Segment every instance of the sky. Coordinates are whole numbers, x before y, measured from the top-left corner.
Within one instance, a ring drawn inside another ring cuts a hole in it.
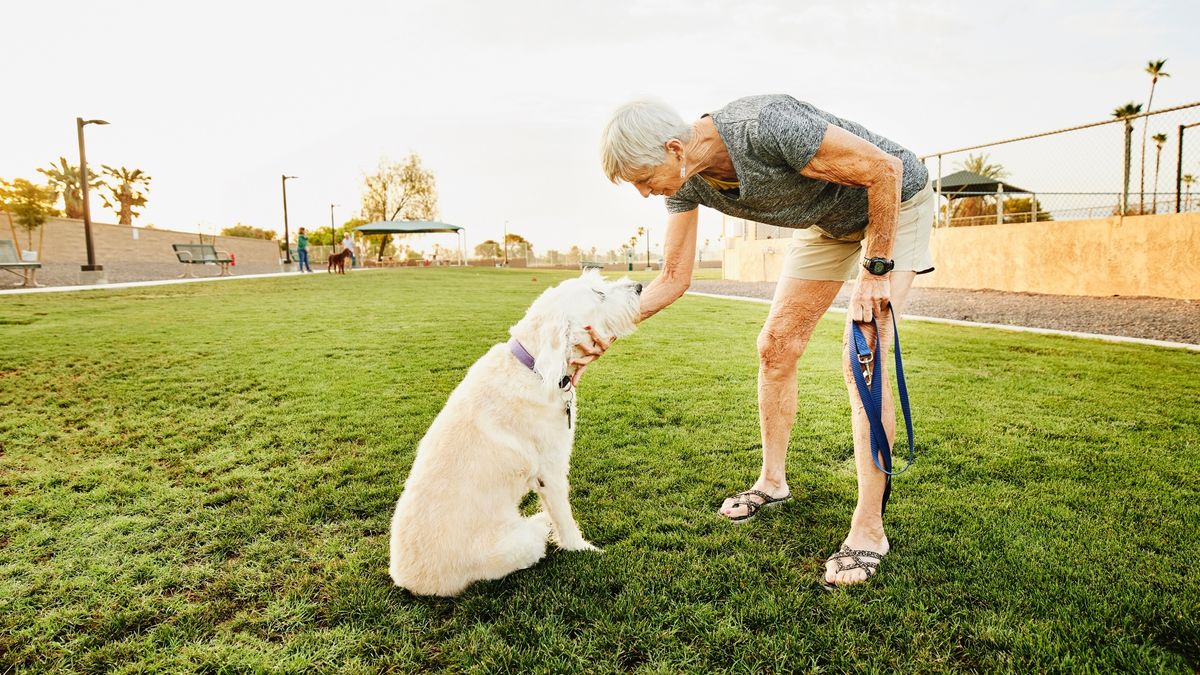
[[[88,163],[141,168],[154,177],[147,206],[137,223],[208,234],[238,222],[282,232],[280,176],[287,173],[290,227],[329,225],[331,203],[338,225],[358,211],[362,177],[384,158],[398,160],[415,151],[437,178],[441,220],[466,227],[468,247],[508,230],[529,238],[536,249],[616,248],[644,225],[658,245],[666,212],[661,198],[643,199],[629,184],[614,186],[603,176],[598,159],[599,134],[613,108],[633,98],[660,97],[691,119],[744,95],[785,92],[874,130],[921,154],[1102,119],[1126,100],[1144,101],[1148,89],[1147,60],[1165,58],[1172,77],[1159,83],[1154,108],[1200,100],[1200,2],[844,2],[660,0],[462,2],[457,0],[368,2],[5,2],[0,40],[5,85],[0,128],[0,178],[40,178],[35,169],[63,156],[78,163],[74,117],[104,118],[110,126],[87,126]],[[704,211],[699,238],[715,247],[722,219]],[[110,223],[115,218],[93,198],[93,218]]]

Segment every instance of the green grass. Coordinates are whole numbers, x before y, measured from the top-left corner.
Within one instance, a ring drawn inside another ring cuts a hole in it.
[[[406,269],[0,299],[0,671],[245,672],[476,670],[481,672],[1110,671],[1194,671],[1200,667],[1200,354],[912,322],[902,327],[921,457],[915,468],[897,480],[887,522],[894,548],[869,586],[832,593],[820,589],[822,562],[843,538],[855,491],[837,318],[823,321],[800,367],[801,410],[788,463],[795,500],[739,527],[713,513],[722,498],[748,486],[759,470],[755,338],[766,313],[764,305],[687,297],[620,342],[583,379],[572,498],[584,534],[606,550],[602,555],[553,552],[535,568],[471,588],[457,600],[417,599],[390,586],[386,573],[388,519],[422,434],[468,366],[504,333],[538,292],[567,272]]]

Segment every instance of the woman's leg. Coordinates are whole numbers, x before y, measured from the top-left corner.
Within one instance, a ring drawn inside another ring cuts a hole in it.
[[[843,281],[817,281],[782,277],[777,286],[770,313],[758,339],[759,363],[758,395],[763,456],[763,467],[759,478],[752,488],[776,498],[789,494],[785,473],[787,446],[797,409],[796,372],[798,363],[818,322],[827,310],[842,286]],[[752,501],[762,503],[763,499],[752,494],[743,497],[726,499],[720,510],[720,514],[733,518],[745,517],[749,509],[745,505],[733,506],[735,502]]]
[[[858,486],[858,500],[852,519],[849,533],[843,543],[851,549],[878,552],[881,559],[889,547],[882,520],[882,498],[886,483],[886,475],[876,468],[871,457],[869,422],[860,398],[852,369],[860,367],[857,361],[851,362],[847,349],[851,325],[847,318],[843,349],[843,368],[852,410],[852,423]],[[881,345],[876,358],[881,359],[882,382],[872,384],[883,387],[882,421],[890,445],[895,443],[895,414],[891,391],[888,354],[892,341],[892,320],[890,314],[878,317]],[[915,272],[898,272],[892,272],[890,281],[892,309],[898,315],[902,312],[908,293],[915,278]],[[863,582],[869,578],[867,570],[860,568],[838,572],[839,564],[835,558],[827,562],[825,578],[826,582],[841,585]],[[863,327],[868,343],[874,345],[873,327]],[[842,558],[843,563],[850,564],[850,559]]]

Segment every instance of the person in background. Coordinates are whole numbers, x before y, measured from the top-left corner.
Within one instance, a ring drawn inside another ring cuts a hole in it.
[[[354,239],[352,234],[347,231],[344,235],[342,242],[343,249],[350,251],[352,265],[351,263],[352,268],[357,266],[357,261],[354,246]]]
[[[311,268],[308,261],[308,239],[305,230],[302,226],[298,231],[297,238],[297,249],[299,264],[299,271],[304,272],[312,272]]]

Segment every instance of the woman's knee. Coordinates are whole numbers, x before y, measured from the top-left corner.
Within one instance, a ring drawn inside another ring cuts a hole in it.
[[[760,368],[765,374],[786,374],[794,370],[798,361],[804,350],[804,343],[801,339],[764,328],[758,337],[757,346],[759,358]]]

